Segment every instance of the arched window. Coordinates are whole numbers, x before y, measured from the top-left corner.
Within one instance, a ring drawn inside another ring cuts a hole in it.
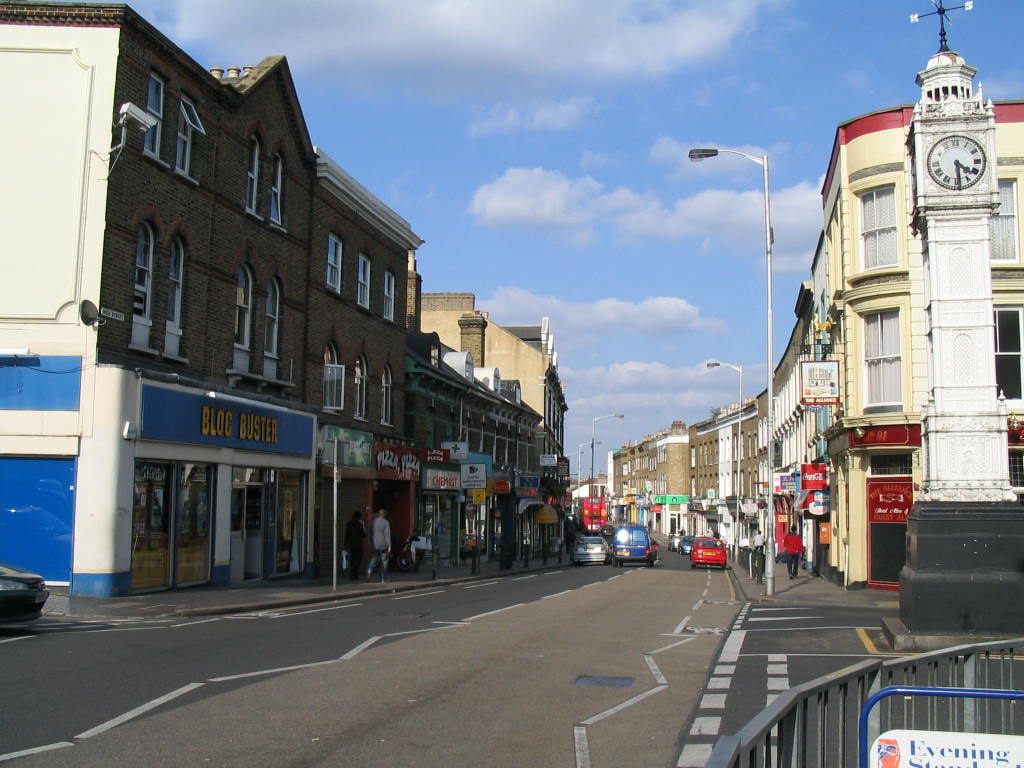
[[[392,375],[390,366],[385,366],[381,378],[381,424],[392,424],[392,397],[393,393],[392,380]]]
[[[333,343],[328,343],[324,350],[324,373],[323,382],[324,386],[323,405],[324,409],[342,410],[344,402],[344,386],[345,366],[338,364],[338,354],[337,349]]]
[[[152,230],[148,224],[142,223],[138,227],[134,276],[133,316],[149,319],[151,310],[152,272],[154,239]]]
[[[184,244],[180,238],[173,238],[170,244],[170,249],[168,275],[168,290],[166,320],[169,328],[180,329],[182,324],[182,306],[183,276],[185,256]]]
[[[283,165],[283,159],[281,155],[277,154],[274,159],[274,164],[273,177],[270,190],[270,207],[269,214],[271,223],[282,224],[283,218],[283,180],[284,176]]]
[[[235,345],[248,350],[250,346],[251,314],[252,306],[252,278],[247,268],[243,266],[238,270],[235,295],[235,318],[234,341]]]
[[[278,353],[280,322],[280,289],[277,280],[272,279],[268,286],[265,307],[265,324],[264,355],[277,358]]]
[[[356,359],[354,367],[355,402],[353,416],[365,419],[367,415],[368,385],[367,366],[365,358],[361,356]]]
[[[245,208],[247,212],[253,213],[257,213],[258,193],[258,184],[260,168],[260,143],[258,137],[254,136],[251,139],[246,185],[246,195]]]

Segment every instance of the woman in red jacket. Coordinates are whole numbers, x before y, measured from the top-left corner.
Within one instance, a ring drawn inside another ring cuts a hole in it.
[[[805,548],[802,539],[797,533],[796,525],[790,527],[790,531],[784,538],[782,544],[783,551],[786,557],[790,580],[794,579],[798,575],[800,566],[801,556]]]

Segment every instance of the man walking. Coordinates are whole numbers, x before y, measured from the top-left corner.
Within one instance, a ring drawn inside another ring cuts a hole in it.
[[[371,543],[374,553],[367,570],[367,578],[370,578],[375,567],[379,564],[382,583],[389,581],[387,571],[387,564],[391,548],[391,531],[389,522],[386,518],[386,509],[378,509],[377,516],[373,520],[371,526]]]
[[[797,533],[796,525],[793,525],[783,541],[783,549],[786,559],[790,580],[794,579],[798,576],[801,560],[801,555],[804,550],[804,545],[801,537]]]
[[[358,510],[352,512],[352,517],[346,528],[344,538],[344,544],[348,552],[350,577],[354,581],[358,581],[364,552],[364,542],[367,537],[367,532],[360,513]]]

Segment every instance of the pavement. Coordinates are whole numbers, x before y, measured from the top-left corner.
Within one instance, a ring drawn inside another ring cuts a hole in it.
[[[570,565],[564,552],[560,563],[556,554],[544,559],[531,559],[527,565],[517,559],[511,568],[501,569],[497,558],[482,558],[475,574],[469,561],[460,564],[442,563],[435,578],[428,560],[414,573],[405,573],[389,568],[389,581],[383,584],[376,575],[371,579],[350,580],[347,572],[339,572],[336,586],[332,577],[315,579],[292,577],[250,581],[228,587],[196,587],[111,598],[68,596],[66,588],[53,587],[43,614],[88,620],[149,619],[241,613],[441,587],[446,585],[519,576],[527,573],[566,567]],[[755,583],[741,563],[729,569],[737,590],[749,601],[864,606],[898,608],[898,593],[863,589],[849,590],[803,571],[796,579],[790,580],[783,564],[776,564],[774,595],[765,595],[765,586]],[[667,549],[667,539],[655,534],[660,543],[663,559],[682,556]]]

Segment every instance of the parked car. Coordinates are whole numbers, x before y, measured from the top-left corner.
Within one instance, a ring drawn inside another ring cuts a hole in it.
[[[606,564],[611,562],[611,548],[601,536],[583,536],[576,539],[573,554],[573,562],[577,565],[588,563],[595,563]]]
[[[13,565],[0,563],[0,622],[20,622],[33,620],[39,617],[50,593],[42,577]]]
[[[625,563],[641,563],[652,567],[657,560],[657,551],[654,546],[647,528],[641,525],[623,525],[616,529],[612,545],[612,565],[617,568]]]
[[[678,533],[670,535],[668,547],[669,551],[679,551],[682,540],[684,535]]]
[[[709,537],[700,537],[693,540],[690,556],[692,568],[699,565],[712,566],[719,566],[724,570],[727,566],[727,556],[725,546],[721,540]]]
[[[601,531],[601,535],[606,541],[610,543],[614,537],[616,528],[612,524],[607,524],[602,527]]]
[[[696,537],[691,535],[687,535],[682,537],[679,548],[680,554],[688,556],[691,551],[693,542]]]

